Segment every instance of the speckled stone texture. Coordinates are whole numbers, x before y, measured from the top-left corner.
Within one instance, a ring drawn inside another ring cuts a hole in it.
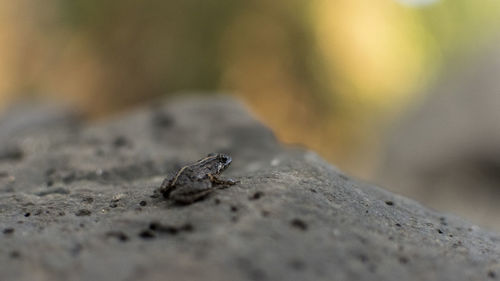
[[[20,131],[6,118],[0,124],[0,132],[7,126],[10,134],[0,139],[0,280],[323,280],[487,280],[500,278],[499,237],[459,219],[429,210],[413,201],[349,178],[311,152],[279,144],[271,132],[252,118],[240,103],[224,97],[186,99],[153,106],[95,124],[80,125],[76,122],[67,122],[69,114],[63,110],[59,119],[52,110],[26,113],[35,114],[33,127],[25,122]],[[184,164],[197,160],[211,152],[222,152],[233,156],[233,164],[222,175],[240,180],[239,184],[226,189],[216,190],[203,200],[190,205],[178,205],[153,195],[163,178]]]

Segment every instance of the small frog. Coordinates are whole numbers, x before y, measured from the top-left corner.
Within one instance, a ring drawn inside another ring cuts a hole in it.
[[[170,198],[178,203],[189,204],[201,199],[214,190],[236,184],[237,182],[233,180],[224,180],[217,177],[220,174],[231,164],[232,160],[229,155],[212,153],[196,162],[183,167],[171,178],[166,178],[162,183],[159,190],[165,198]]]

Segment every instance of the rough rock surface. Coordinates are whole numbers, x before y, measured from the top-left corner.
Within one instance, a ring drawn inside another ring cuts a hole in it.
[[[33,130],[33,134],[13,134],[1,147],[0,170],[0,280],[484,280],[500,278],[499,237],[461,220],[426,209],[414,201],[392,194],[379,188],[354,181],[310,152],[280,145],[270,131],[251,118],[239,103],[225,98],[185,100],[146,109],[97,124],[75,128],[71,123],[56,123],[47,130]],[[202,201],[182,206],[152,195],[168,172],[215,151],[229,153],[233,158],[233,164],[223,175],[242,181],[235,186],[215,191]]]

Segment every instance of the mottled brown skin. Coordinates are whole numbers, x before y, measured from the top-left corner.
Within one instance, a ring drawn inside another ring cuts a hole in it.
[[[218,176],[229,166],[232,161],[231,157],[227,155],[214,153],[192,164],[182,167],[172,178],[168,178],[164,180],[159,189],[165,198],[169,198],[178,203],[189,204],[203,198],[215,189],[225,187],[236,184],[236,182],[232,180],[227,180],[219,179]]]

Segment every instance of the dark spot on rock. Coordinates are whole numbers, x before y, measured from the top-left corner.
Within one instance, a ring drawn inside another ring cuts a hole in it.
[[[447,235],[451,238],[455,237],[451,234]]]
[[[290,263],[288,263],[291,268],[295,270],[300,271],[304,270],[306,266],[304,262],[301,260],[297,259],[293,259],[288,262]]]
[[[174,123],[174,118],[169,114],[165,112],[161,111],[156,111],[153,115],[152,120],[153,126],[160,128],[167,128],[173,125]]]
[[[113,202],[109,204],[110,209],[111,208],[115,208],[118,207],[118,204],[115,202]]]
[[[89,216],[91,215],[91,211],[87,209],[82,209],[78,210],[75,214],[77,216]]]
[[[394,204],[394,202],[392,201],[385,201],[385,204],[389,206],[393,206]]]
[[[107,233],[106,231],[106,236],[109,237],[115,238],[119,240],[120,241],[124,242],[128,241],[129,237],[124,233],[121,231],[108,231]]]
[[[156,235],[155,235],[153,231],[149,230],[144,230],[139,233],[139,237],[143,239],[147,239],[146,240],[155,238]]]
[[[20,148],[16,146],[17,147],[8,147],[1,150],[0,151],[0,161],[18,161],[23,159],[24,155],[23,151]]]
[[[43,211],[44,210],[38,209],[37,209],[34,214],[36,216],[40,215]]]
[[[232,216],[231,218],[231,222],[236,223],[237,223],[239,219],[238,216]]]
[[[162,233],[173,235],[177,235],[181,232],[191,232],[194,230],[193,226],[189,223],[184,224],[180,226],[175,226],[162,224],[158,222],[151,222],[149,226],[149,230],[157,232]]]
[[[441,229],[437,229],[437,231],[439,234],[443,234],[443,231]]]
[[[86,197],[82,199],[82,203],[86,203],[88,204],[93,203],[94,199],[91,197]]]
[[[496,278],[496,273],[494,271],[490,270],[488,273],[488,277],[493,279]]]
[[[270,214],[270,212],[266,210],[262,210],[261,213],[262,216],[264,217],[268,217]]]
[[[316,190],[311,188],[310,191],[313,193],[317,193],[317,191]]]
[[[257,200],[259,199],[264,195],[263,192],[257,191],[259,192],[256,192],[248,199],[253,200]]]
[[[235,206],[233,204],[230,208],[230,211],[233,212],[237,212],[238,210],[239,209]]]
[[[140,201],[139,204],[141,206],[146,206],[147,204],[147,202],[143,200],[144,201]]]
[[[5,228],[3,231],[4,234],[13,234],[15,230],[14,228]]]
[[[8,173],[4,171],[0,171],[0,178],[8,177],[9,174]]]
[[[54,183],[53,180],[48,180],[46,183],[47,187],[49,187],[53,186]]]
[[[399,223],[396,223],[395,226],[399,227],[403,226]]]
[[[71,255],[76,257],[77,256],[80,254],[83,249],[83,248],[82,244],[78,243],[77,243],[72,247],[71,247],[70,251]]]
[[[394,241],[394,237],[393,236],[389,236],[388,239],[392,241],[393,239]]]
[[[105,151],[101,148],[97,148],[95,151],[95,155],[101,157],[105,155]]]
[[[81,223],[79,224],[80,228],[84,228],[85,226],[85,224],[83,223]]]
[[[65,212],[63,211],[59,211],[58,214],[60,216],[64,216],[65,214]]]
[[[113,146],[117,147],[118,148],[124,147],[130,145],[130,143],[128,139],[126,137],[122,136],[117,136],[113,141]]]
[[[295,228],[302,230],[302,231],[306,231],[308,227],[306,223],[303,220],[296,218],[291,221],[291,226],[293,226]]]
[[[75,181],[76,177],[76,173],[74,172],[68,172],[68,173],[61,177],[62,181],[66,184],[70,184],[71,182]]]
[[[9,256],[12,258],[20,258],[21,256],[20,252],[18,251],[14,251],[16,250],[12,251],[9,253]]]
[[[23,215],[26,217],[28,217],[32,215],[30,214],[32,213],[28,212]]]
[[[399,257],[399,259],[398,259],[401,264],[406,264],[410,261],[409,260],[408,258],[403,256],[404,257]]]
[[[48,176],[52,176],[56,171],[56,169],[54,168],[50,168],[46,170],[45,175]]]
[[[446,218],[444,217],[440,217],[440,220],[441,224],[446,226],[447,225],[449,224],[446,222]]]
[[[370,212],[367,210],[365,210],[365,214],[368,214]]]
[[[220,199],[216,198],[215,198],[214,202],[217,206],[218,205],[221,203]]]
[[[266,280],[267,280],[267,276],[265,272],[263,270],[256,268],[252,268],[254,269],[249,270],[249,276],[251,280],[259,281]]]
[[[366,255],[362,254],[361,254],[356,257],[363,263],[365,263],[369,261],[369,259]]]

